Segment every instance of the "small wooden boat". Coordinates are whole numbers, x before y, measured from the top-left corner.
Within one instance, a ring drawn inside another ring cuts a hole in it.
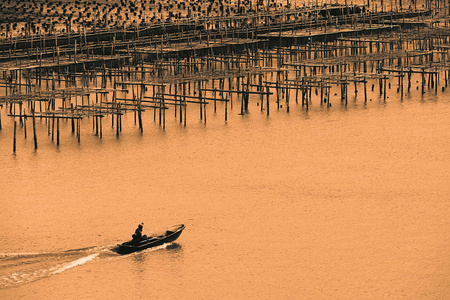
[[[185,224],[179,224],[181,225],[176,225],[168,228],[162,231],[154,233],[150,236],[147,236],[140,240],[133,240],[125,242],[121,244],[115,249],[117,253],[122,254],[126,254],[138,251],[172,242],[176,240],[180,235],[185,228]]]

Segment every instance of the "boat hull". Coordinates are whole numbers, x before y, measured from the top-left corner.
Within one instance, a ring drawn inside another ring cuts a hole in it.
[[[166,229],[163,234],[156,235],[152,235],[143,240],[137,242],[132,240],[121,244],[117,247],[116,252],[120,254],[127,254],[139,251],[158,246],[175,241],[181,234],[185,227],[183,224],[180,224]]]

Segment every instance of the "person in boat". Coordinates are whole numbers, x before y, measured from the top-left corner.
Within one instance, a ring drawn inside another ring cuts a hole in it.
[[[145,238],[147,238],[145,237],[147,236],[142,234],[143,228],[144,223],[140,223],[142,224],[139,224],[137,229],[135,230],[135,234],[132,235],[133,240],[138,241],[136,240],[141,240]]]

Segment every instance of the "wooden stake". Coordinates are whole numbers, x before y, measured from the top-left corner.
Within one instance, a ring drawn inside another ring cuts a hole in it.
[[[35,116],[34,107],[33,109],[32,107],[32,113],[33,129],[34,142],[35,150],[39,147],[38,146],[36,133]]]
[[[57,146],[59,146],[60,142],[60,137],[59,124],[60,118],[57,118]]]
[[[227,122],[227,115],[228,105],[228,101],[225,101],[225,122]],[[224,99],[227,100],[227,97]]]
[[[367,104],[367,82],[366,77],[363,78],[364,82],[364,103]]]
[[[52,141],[54,141],[54,134],[55,120],[55,115],[53,112],[52,123],[52,131],[51,129],[52,133]]]
[[[26,123],[27,118],[28,117],[24,116],[24,121],[23,120],[24,128],[24,137],[26,140],[27,136],[27,132]],[[25,108],[24,110],[24,114],[25,116]]]
[[[77,135],[78,143],[80,143],[80,138],[81,124],[80,125],[81,121],[78,117],[77,119]]]
[[[13,145],[13,153],[17,152],[16,151],[16,131],[17,123],[18,122],[14,121],[14,130]]]

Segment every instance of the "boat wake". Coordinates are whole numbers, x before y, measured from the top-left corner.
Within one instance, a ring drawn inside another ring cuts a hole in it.
[[[102,259],[106,260],[123,259],[127,257],[141,253],[146,253],[165,249],[172,250],[176,250],[181,246],[175,243],[166,243],[166,244],[143,250],[143,251],[126,255],[120,255],[114,252],[117,247],[117,244],[111,245],[99,246],[55,252],[29,253],[0,253],[0,289],[10,288],[19,286],[58,274],[62,273],[73,268],[84,265],[90,261]]]
[[[102,257],[117,256],[110,250],[116,245],[107,245],[109,246],[94,247],[49,253],[0,253],[0,289],[19,286],[28,283],[54,275],[59,274],[75,267],[83,265],[90,261]]]

